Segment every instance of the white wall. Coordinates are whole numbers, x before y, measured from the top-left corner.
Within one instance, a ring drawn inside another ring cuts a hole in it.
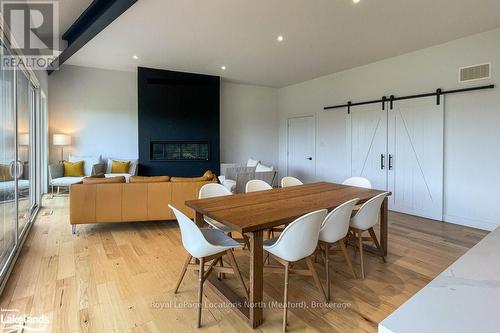
[[[240,84],[228,82],[223,82],[221,91],[221,161],[226,163],[245,162],[250,157],[260,160],[265,164],[278,166],[278,130],[279,124],[277,100],[277,89],[265,87]]]
[[[73,142],[71,147],[65,150],[65,159],[70,152],[76,155],[100,155],[104,157],[125,158],[137,158],[138,154],[137,83],[136,73],[88,68],[65,65],[62,68],[49,76],[49,88],[50,92],[49,105],[49,123],[50,133],[66,133],[71,135]],[[52,138],[50,139],[51,149],[50,160],[54,162],[60,159],[60,147],[52,147]]]
[[[433,91],[438,88],[449,89],[493,83],[500,84],[500,28],[492,31],[461,39],[437,46],[305,82],[280,89],[278,93],[280,121],[279,157],[281,170],[286,170],[286,121],[289,117],[308,114],[315,115],[317,126],[316,151],[316,178],[339,182],[349,176],[346,161],[346,110],[322,111],[325,106],[345,103],[349,100],[356,101],[375,99],[392,94],[401,95]],[[492,90],[446,96],[445,104],[444,213],[446,221],[488,229],[500,225],[500,208],[497,190],[500,186],[500,133],[498,129],[500,122],[500,86]],[[492,79],[466,84],[458,84],[458,67],[492,61]]]
[[[127,158],[138,157],[137,73],[97,69],[65,65],[62,69],[49,76],[50,91],[49,106],[50,133],[67,133],[72,135],[73,143],[65,154],[66,158],[69,152],[81,155],[101,155],[105,157]],[[221,162],[244,162],[251,156],[273,165],[278,165],[278,129],[277,89],[227,82],[223,81],[221,89]],[[60,149],[51,146],[51,162],[57,161],[60,157]]]

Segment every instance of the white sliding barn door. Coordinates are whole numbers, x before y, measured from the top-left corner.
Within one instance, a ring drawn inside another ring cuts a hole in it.
[[[304,182],[313,182],[315,179],[315,120],[313,116],[292,118],[288,119],[288,141],[287,172],[288,176],[292,176],[297,178]]]
[[[442,220],[443,204],[443,166],[444,98],[441,98],[441,105],[436,105],[436,97],[430,97],[409,100],[395,101],[393,109],[388,111],[388,156],[387,160],[388,174],[388,190],[393,193],[389,200],[389,209],[396,211],[438,220]]]
[[[367,105],[351,107],[348,127],[351,131],[348,134],[348,144],[350,144],[351,158],[351,176],[357,176],[369,179],[375,189],[385,190],[387,186],[387,111],[382,109],[381,104],[370,104]]]

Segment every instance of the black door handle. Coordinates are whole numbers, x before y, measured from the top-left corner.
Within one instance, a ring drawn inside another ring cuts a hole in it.
[[[390,153],[389,155],[389,170],[392,170],[393,168],[392,159],[393,161],[393,157]]]
[[[381,154],[381,169],[382,171],[385,167],[385,155],[383,154]]]
[[[305,159],[312,160],[312,157],[309,157]]]

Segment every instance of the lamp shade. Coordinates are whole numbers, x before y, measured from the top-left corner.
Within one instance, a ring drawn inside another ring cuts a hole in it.
[[[28,146],[29,144],[29,133],[20,133],[18,139],[18,144],[22,146]]]
[[[62,134],[54,134],[53,137],[53,145],[58,146],[67,146],[71,144],[71,137],[70,135]]]

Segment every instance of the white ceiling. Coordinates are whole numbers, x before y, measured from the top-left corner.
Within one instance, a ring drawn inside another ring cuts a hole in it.
[[[61,36],[65,32],[92,2],[92,0],[59,0],[59,31]]]
[[[500,27],[500,0],[362,0],[357,5],[349,0],[140,0],[129,9],[71,58],[68,63],[74,65],[133,71],[137,66],[141,66],[218,75],[231,80],[269,86],[280,87],[420,49],[484,31]],[[276,39],[278,35],[284,35],[284,42],[278,43]],[[139,60],[131,59],[134,54],[139,55]],[[222,65],[228,66],[226,71],[221,70]]]

